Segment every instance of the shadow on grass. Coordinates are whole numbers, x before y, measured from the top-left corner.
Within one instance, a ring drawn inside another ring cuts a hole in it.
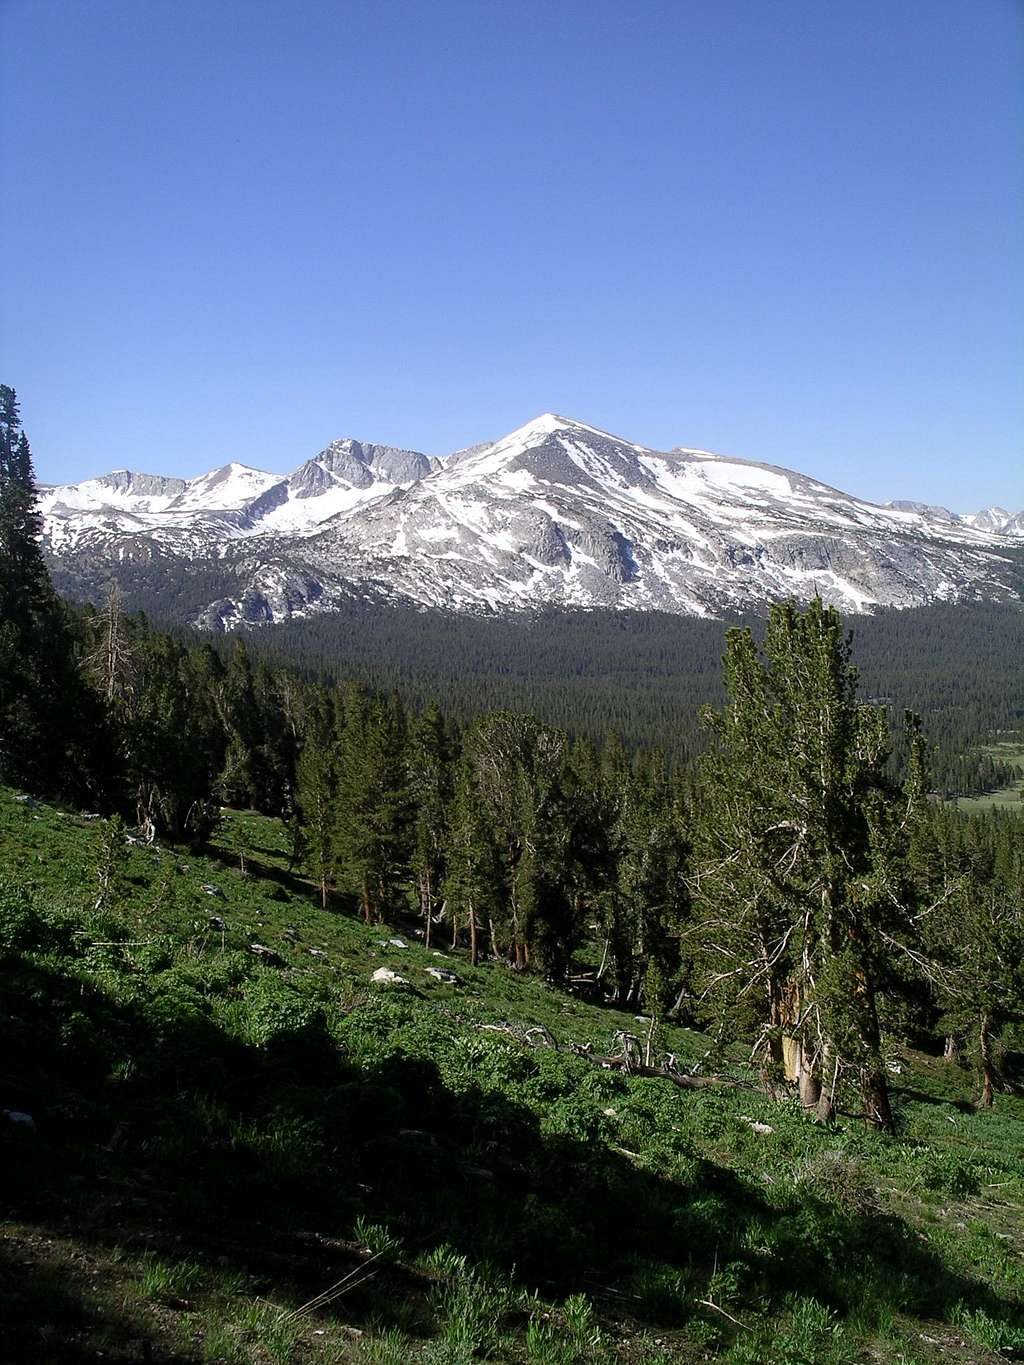
[[[544,1296],[583,1291],[647,1328],[684,1327],[699,1300],[720,1291],[710,1284],[715,1268],[729,1267],[737,1309],[797,1292],[813,1295],[842,1315],[878,1303],[878,1310],[944,1318],[958,1301],[1011,1320],[1018,1311],[990,1289],[953,1274],[895,1218],[847,1213],[808,1194],[773,1202],[758,1181],[681,1151],[677,1180],[650,1173],[636,1156],[591,1137],[546,1132],[533,1109],[474,1081],[453,1090],[432,1060],[386,1052],[371,1066],[354,1067],[327,1033],[316,1027],[278,1028],[266,1046],[249,1046],[226,1035],[194,999],[156,989],[119,1002],[75,977],[22,958],[0,963],[0,989],[9,1005],[0,1023],[0,1050],[35,1095],[37,1131],[0,1137],[0,1190],[7,1215],[39,1229],[61,1226],[92,1247],[123,1247],[242,1273],[263,1297],[303,1302],[366,1261],[352,1237],[359,1216],[402,1240],[406,1260],[441,1244]],[[390,1320],[409,1326],[408,1304],[417,1304],[426,1328],[429,1275],[381,1260],[371,1281],[355,1286],[337,1305],[345,1321]],[[27,1302],[43,1303],[66,1332],[46,1359],[77,1361],[74,1325],[101,1311],[85,1290],[28,1268]],[[0,1359],[39,1359],[37,1327],[25,1312],[6,1318]]]
[[[245,855],[246,877],[255,883],[264,882],[271,883],[301,900],[318,903],[318,893],[310,880],[299,872],[278,867],[253,856],[253,852],[247,848]],[[240,876],[239,853],[215,844],[204,844],[201,850],[203,857]]]
[[[99,1360],[113,1365],[188,1365],[190,1358],[164,1343],[154,1343],[148,1329],[109,1301],[84,1288],[84,1275],[71,1278],[67,1264],[41,1262],[24,1243],[5,1235],[0,1247],[0,1359],[8,1365],[95,1365]]]

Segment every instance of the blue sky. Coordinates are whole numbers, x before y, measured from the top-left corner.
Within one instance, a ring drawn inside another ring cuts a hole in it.
[[[42,481],[67,481],[122,466],[190,475],[232,458],[287,471],[337,436],[350,435],[438,452],[502,434],[549,408],[661,448],[682,444],[786,464],[869,498],[920,496],[965,510],[991,502],[1024,507],[1024,157],[1024,6],[1014,0],[671,0],[417,0],[2,0],[0,131],[5,180],[0,378],[16,387]]]

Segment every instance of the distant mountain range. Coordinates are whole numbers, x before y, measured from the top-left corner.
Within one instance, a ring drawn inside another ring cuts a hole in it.
[[[817,595],[849,612],[964,598],[1020,598],[1024,557],[1024,514],[993,507],[967,516],[916,501],[874,505],[785,468],[688,449],[659,452],[549,412],[502,438],[442,457],[349,439],[337,440],[286,477],[232,463],[191,480],[122,471],[41,491],[45,540],[54,565],[84,593],[130,570],[136,585],[148,572],[201,577],[203,600],[187,612],[194,624],[217,630],[323,612],[354,596],[457,610],[508,611],[547,605],[652,609],[703,616]]]

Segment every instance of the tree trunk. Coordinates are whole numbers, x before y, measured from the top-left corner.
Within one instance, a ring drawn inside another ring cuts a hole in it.
[[[979,1018],[979,1037],[982,1072],[982,1092],[977,1102],[978,1107],[987,1108],[992,1107],[994,1102],[994,1089],[997,1078],[992,1052],[991,1029],[991,1015],[986,1010]]]
[[[821,1100],[822,1088],[821,1078],[808,1062],[804,1050],[801,1048],[802,1056],[801,1067],[798,1081],[800,1101],[803,1108],[807,1110],[816,1109],[819,1105]]]
[[[876,1128],[892,1134],[895,1128],[890,1102],[887,1077],[881,1059],[881,1035],[873,986],[865,969],[861,967],[855,972],[854,997],[860,1013],[860,1041],[863,1059],[860,1070],[860,1086],[863,1117]]]
[[[834,1059],[831,1046],[826,1042],[822,1050],[821,1081],[817,1103],[814,1107],[815,1121],[824,1124],[829,1124],[834,1120],[835,1106],[835,1091],[838,1075],[838,1060]]]
[[[681,1012],[684,999],[687,997],[687,982],[683,983],[672,1006],[667,1012],[667,1017],[678,1020]]]
[[[361,882],[360,887],[360,894],[362,911],[364,920],[367,925],[372,924],[371,907],[371,902],[367,883],[364,877]]]
[[[471,965],[476,966],[478,962],[478,950],[477,927],[475,908],[471,899],[469,906],[469,914],[468,919],[469,933],[470,955]]]
[[[895,1126],[890,1103],[887,1078],[882,1067],[877,1064],[870,1064],[863,1069],[861,1077],[862,1112],[865,1118],[874,1126],[883,1131],[890,1133],[894,1132]]]
[[[960,1059],[960,1047],[959,1040],[955,1035],[951,1034],[946,1036],[944,1045],[943,1060],[949,1063],[958,1063]]]
[[[421,911],[424,917],[425,930],[424,935],[424,946],[429,949],[431,945],[432,921],[432,899],[429,869],[425,869],[421,876],[420,887]]]
[[[610,936],[605,936],[601,962],[594,980],[599,984],[603,977],[607,968],[609,956],[610,940]]]

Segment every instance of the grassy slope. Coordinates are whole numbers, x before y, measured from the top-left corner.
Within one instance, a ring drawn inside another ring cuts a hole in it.
[[[0,1124],[5,1224],[0,1255],[0,1361],[310,1361],[599,1361],[990,1361],[1024,1353],[1024,1101],[1001,1096],[993,1114],[973,1112],[969,1074],[919,1053],[897,1059],[899,1138],[889,1141],[844,1118],[829,1132],[751,1090],[682,1092],[667,1081],[611,1074],[565,1051],[570,1040],[608,1053],[616,1030],[641,1024],[490,964],[473,969],[456,953],[435,958],[403,930],[367,929],[345,914],[319,911],[303,881],[288,874],[281,826],[258,816],[231,814],[210,857],[133,848],[117,908],[94,915],[96,824],[0,793],[0,1086],[0,1105],[34,1113],[36,1132]],[[665,1045],[689,1061],[708,1051],[701,1035],[671,1029]],[[547,1028],[560,1047],[535,1047],[492,1027]],[[411,986],[374,990],[368,978],[382,964],[405,975]],[[286,1316],[347,1275],[333,1304]],[[277,952],[281,965],[264,966],[245,950],[254,939]],[[459,986],[437,984],[425,969],[442,963],[458,972]],[[240,876],[234,853],[240,833],[249,849],[249,876]],[[721,1064],[741,1076],[741,1052]]]

